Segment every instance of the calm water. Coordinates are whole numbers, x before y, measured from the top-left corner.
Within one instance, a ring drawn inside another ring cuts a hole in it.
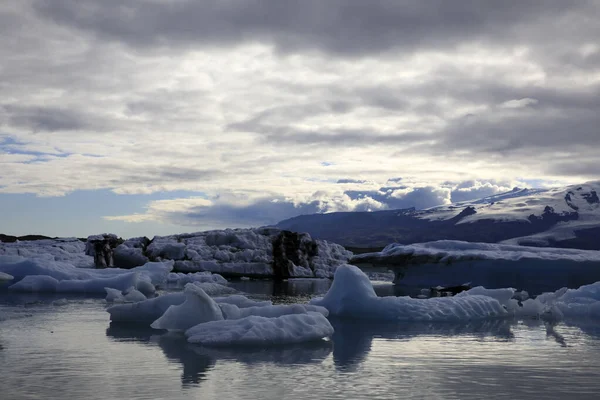
[[[413,399],[550,398],[600,398],[600,324],[587,323],[548,325],[538,322],[496,321],[456,325],[444,324],[377,324],[353,321],[333,321],[336,332],[331,341],[271,349],[233,349],[211,350],[187,344],[181,337],[135,326],[111,325],[102,299],[65,298],[42,296],[14,296],[0,293],[0,399],[260,399]],[[292,283],[273,289],[273,282],[238,282],[233,284],[260,298],[272,298],[279,302],[307,300],[306,289],[318,294],[327,290],[328,283]]]

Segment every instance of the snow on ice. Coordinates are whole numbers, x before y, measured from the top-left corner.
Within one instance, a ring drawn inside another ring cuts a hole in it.
[[[432,242],[404,245],[394,243],[387,246],[381,252],[356,255],[351,262],[357,264],[371,264],[388,268],[396,272],[395,283],[416,286],[456,286],[468,281],[475,285],[490,287],[534,287],[538,292],[558,289],[566,283],[575,287],[600,280],[600,251],[556,248],[544,248],[509,245],[442,240]]]
[[[241,319],[216,321],[208,322],[194,326],[185,332],[188,342],[209,346],[227,346],[236,345],[255,346],[292,344],[320,340],[333,334],[333,327],[323,314],[315,312],[309,312],[300,314],[288,314],[273,318],[257,316],[249,316]]]

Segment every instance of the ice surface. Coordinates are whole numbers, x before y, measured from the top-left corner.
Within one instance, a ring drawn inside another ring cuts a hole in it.
[[[391,244],[381,252],[358,255],[354,258],[355,262],[369,263],[393,269],[397,272],[396,283],[414,286],[454,286],[469,281],[474,285],[496,288],[509,287],[526,288],[536,293],[544,291],[555,290],[568,282],[573,288],[600,280],[600,251],[553,248],[542,248],[497,244],[477,243],[446,240],[408,245]]]
[[[476,295],[423,299],[417,299],[406,297],[377,297],[372,285],[367,276],[357,267],[348,265],[338,267],[331,287],[325,296],[320,299],[312,299],[311,304],[322,306],[328,309],[331,315],[345,317],[385,320],[428,321],[464,321],[507,316],[509,312],[494,298],[480,295]]]
[[[137,322],[149,324],[161,317],[167,310],[170,306],[182,304],[186,297],[184,293],[171,293],[158,296],[158,297],[135,303],[129,304],[120,304],[107,308],[111,321],[118,322]]]
[[[161,317],[171,305],[181,305],[186,299],[185,293],[179,292],[177,293],[170,293],[161,295],[155,298],[150,299],[133,304],[119,304],[108,308],[107,311],[109,312],[111,321],[118,322],[137,322],[149,324]],[[253,307],[263,307],[272,305],[271,301],[254,301],[242,295],[233,295],[225,297],[216,297],[212,299],[219,304],[233,304],[240,308]]]
[[[176,260],[175,269],[179,271],[191,272],[198,271],[208,271],[216,273],[244,275],[251,276],[273,276],[273,241],[282,231],[271,228],[260,228],[258,229],[228,229],[160,237],[155,237],[148,249],[151,256],[163,259],[168,258]],[[309,265],[292,265],[291,275],[301,277],[332,277],[336,267],[348,261],[352,254],[339,245],[316,239],[317,254],[305,262]],[[312,240],[309,235],[305,235],[304,240]]]
[[[191,283],[186,285],[184,290],[185,300],[182,304],[170,306],[162,316],[151,324],[151,327],[155,329],[166,329],[172,331],[183,331],[196,325],[205,322],[223,320],[223,315],[218,304],[211,298],[197,285]]]
[[[395,243],[387,246],[379,253],[367,253],[355,256],[354,260],[366,259],[378,256],[383,259],[392,257],[405,256],[407,264],[414,263],[418,264],[433,263],[449,263],[461,261],[484,260],[495,260],[518,261],[524,259],[533,259],[551,261],[559,260],[577,262],[600,262],[600,251],[554,248],[545,248],[498,244],[468,242],[449,240],[442,240],[430,242],[405,245]]]
[[[218,283],[206,282],[190,282],[194,285],[205,291],[209,296],[213,296],[230,294],[234,294],[238,292],[236,289]]]
[[[327,319],[321,313],[313,312],[299,314],[289,314],[274,318],[269,318],[258,316],[251,316],[241,319],[216,321],[199,324],[187,330],[185,334],[189,342],[209,346],[255,345],[259,346],[292,344],[323,339],[333,334],[333,328]]]
[[[94,258],[85,254],[85,243],[75,238],[60,238],[58,239],[49,239],[33,241],[19,241],[12,243],[6,243],[0,242],[0,256],[15,256],[33,259],[41,259],[49,261],[64,262],[68,263],[80,268],[94,268]]]
[[[6,273],[0,272],[0,282],[5,281],[10,281],[14,279],[15,278],[11,275]]]
[[[310,312],[318,312],[327,317],[329,313],[326,308],[318,306],[306,304],[296,304],[276,305],[241,308],[233,304],[219,303],[225,319],[239,319],[254,315],[263,317],[272,318],[290,314],[302,314]]]
[[[68,263],[39,258],[28,259],[18,256],[0,256],[0,272],[13,275],[15,283],[9,289],[20,291],[78,292],[85,293],[104,293],[105,287],[124,290],[132,286],[146,295],[155,293],[155,286],[160,286],[166,284],[168,275],[173,266],[173,261],[159,262],[150,262],[142,266],[127,270],[118,268],[96,269],[78,268]]]
[[[132,303],[147,300],[147,297],[142,293],[133,287],[131,287],[124,291],[107,287],[105,290],[107,294],[106,301],[110,303]]]
[[[59,280],[47,275],[29,275],[16,283],[8,287],[8,290],[24,292],[59,292],[82,293],[105,293],[105,288],[109,288],[124,291],[131,287],[140,288],[143,293],[150,294],[154,294],[154,286],[148,284],[148,282],[140,279],[140,274],[136,272],[125,273],[114,276],[103,278],[79,279],[73,279]]]
[[[232,296],[220,297],[215,297],[214,299],[217,303],[222,304],[230,304],[235,305],[239,308],[256,307],[264,307],[273,305],[271,301],[257,301],[250,299],[245,296],[241,295],[230,295]]]
[[[184,273],[173,273],[173,272],[168,275],[167,279],[168,283],[172,284],[176,284],[180,286],[185,286],[185,284],[192,282],[217,283],[223,285],[227,285],[227,280],[220,275],[215,273],[215,274],[208,272]]]

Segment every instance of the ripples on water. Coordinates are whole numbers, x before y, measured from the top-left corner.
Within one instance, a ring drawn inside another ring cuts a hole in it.
[[[231,348],[227,349],[208,349],[187,344],[182,337],[134,325],[117,325],[109,323],[103,300],[72,297],[65,303],[54,296],[0,296],[0,333],[0,399],[188,399],[372,399],[425,398],[464,399],[501,398],[580,399],[597,398],[600,390],[600,325],[589,323],[546,325],[539,321],[520,322],[500,320],[463,324],[382,324],[354,321],[332,320],[336,332],[330,341],[266,349]],[[292,290],[279,294],[254,287],[255,296],[283,300],[298,301]]]

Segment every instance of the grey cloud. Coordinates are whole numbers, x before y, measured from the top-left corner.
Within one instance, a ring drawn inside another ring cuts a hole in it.
[[[406,49],[453,46],[464,41],[515,40],[526,34],[538,38],[527,30],[531,25],[549,23],[559,24],[559,16],[597,11],[597,3],[590,1],[566,2],[557,0],[464,1],[458,2],[435,0],[426,2],[410,0],[399,1],[377,0],[366,2],[362,0],[333,0],[325,2],[316,0],[223,2],[219,0],[192,1],[182,0],[167,2],[131,1],[125,4],[117,0],[94,1],[90,0],[37,1],[36,8],[41,15],[62,24],[69,25],[96,35],[127,43],[133,46],[195,46],[232,45],[243,42],[264,41],[273,43],[282,52],[312,49],[341,54],[375,54],[391,49]],[[585,20],[581,20],[579,28],[583,28]]]
[[[0,109],[5,115],[6,123],[15,126],[29,129],[35,131],[44,131],[48,132],[80,130],[90,128],[90,118],[76,111],[52,107],[34,107],[8,105],[0,106]]]
[[[338,179],[336,183],[341,184],[363,184],[367,182],[366,180],[355,179],[349,178],[344,178],[342,179]]]

